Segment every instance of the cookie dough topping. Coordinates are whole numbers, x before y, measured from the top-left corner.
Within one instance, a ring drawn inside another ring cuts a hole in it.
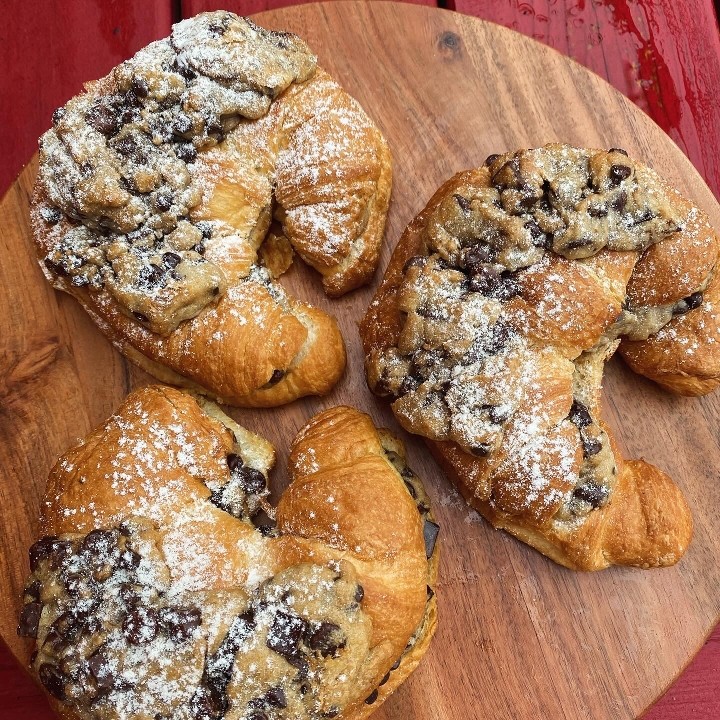
[[[44,261],[50,270],[77,286],[107,290],[131,316],[153,331],[165,335],[223,294],[227,281],[221,268],[204,258],[205,244],[214,231],[210,223],[189,221],[189,212],[202,198],[203,188],[192,172],[198,152],[217,144],[244,119],[255,120],[267,114],[273,99],[294,82],[303,82],[315,72],[316,60],[303,41],[291,34],[268,31],[227,11],[203,14],[175,25],[171,37],[148,46],[53,114],[53,128],[41,138],[39,174],[47,198],[36,219],[53,232],[54,245]]]
[[[150,522],[134,519],[116,528],[93,531],[84,536],[45,537],[30,548],[32,574],[24,593],[25,602],[18,630],[21,635],[38,639],[32,663],[46,689],[55,699],[72,707],[83,720],[112,718],[118,720],[141,717],[186,720],[218,720],[228,715],[239,718],[292,718],[298,720],[333,717],[354,699],[354,679],[362,683],[363,667],[368,658],[371,624],[361,607],[363,592],[350,565],[327,566],[304,564],[289,567],[255,588],[191,592],[177,592]]]

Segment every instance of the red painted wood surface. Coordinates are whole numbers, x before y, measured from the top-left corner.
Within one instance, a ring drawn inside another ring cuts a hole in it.
[[[445,6],[510,27],[546,43],[594,70],[640,106],[678,143],[720,199],[720,112],[716,97],[720,81],[720,39],[713,0],[450,0]],[[37,137],[49,126],[51,112],[82,87],[82,82],[99,76],[152,40],[168,34],[175,4],[172,0],[149,2],[142,0],[3,0],[4,22],[0,27],[0,169],[0,195],[4,192],[36,148]],[[716,629],[695,660],[666,694],[646,715],[644,720],[716,720],[720,715],[720,629]],[[0,720],[54,720],[41,692],[0,644]],[[183,0],[180,5],[183,16],[221,7],[243,14],[295,4],[296,0]],[[407,0],[418,4],[435,5],[434,0]]]
[[[223,9],[229,10],[244,16],[268,10],[295,5],[302,4],[302,0],[181,0],[180,4],[182,17],[190,17],[201,12]],[[434,0],[401,0],[408,3],[436,7],[439,3]]]

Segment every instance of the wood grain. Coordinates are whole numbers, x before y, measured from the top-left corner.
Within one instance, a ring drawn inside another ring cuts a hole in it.
[[[671,397],[614,361],[606,373],[607,415],[629,456],[643,456],[671,474],[682,486],[694,511],[697,533],[688,555],[675,568],[646,572],[616,568],[596,574],[575,574],[560,567],[484,523],[461,502],[418,441],[404,434],[413,466],[425,479],[442,526],[443,553],[439,589],[441,625],[433,645],[418,671],[375,716],[379,720],[407,718],[634,718],[662,692],[698,648],[720,613],[717,518],[720,510],[720,488],[718,484],[720,400],[715,396],[697,400]],[[621,146],[668,177],[720,225],[720,209],[694,169],[676,146],[640,111],[600,79],[550,49],[497,26],[452,13],[376,2],[300,6],[258,16],[262,25],[301,33],[319,54],[321,63],[360,101],[386,133],[395,157],[395,187],[382,268],[403,228],[442,181],[457,170],[480,164],[489,153],[557,140],[603,147]],[[0,266],[0,296],[5,311],[0,316],[0,438],[3,520],[0,530],[0,633],[16,656],[26,660],[29,648],[14,634],[19,595],[27,569],[26,549],[34,537],[44,479],[56,456],[110,414],[130,388],[151,380],[118,356],[73,301],[48,287],[33,259],[25,209],[34,171],[29,167],[0,205],[0,241],[6,259]],[[369,411],[378,423],[398,429],[389,413],[365,388],[356,325],[372,293],[372,287],[333,303],[323,298],[309,272],[296,266],[287,281],[297,292],[338,315],[349,347],[349,370],[330,397],[303,401],[275,411],[231,411],[236,419],[270,438],[278,447],[277,489],[284,485],[288,441],[311,413],[344,401]]]

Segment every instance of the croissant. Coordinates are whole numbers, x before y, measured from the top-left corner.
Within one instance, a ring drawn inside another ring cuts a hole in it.
[[[589,150],[557,144],[489,157],[483,168],[460,173],[444,184],[404,232],[360,328],[366,356],[366,376],[372,391],[391,400],[394,414],[405,429],[423,436],[437,459],[470,504],[497,527],[503,528],[559,563],[574,569],[597,570],[614,564],[647,567],[672,565],[683,555],[692,537],[692,516],[681,491],[666,474],[644,461],[623,459],[600,412],[600,393],[604,363],[618,347],[632,368],[672,390],[692,395],[710,391],[720,384],[718,240],[705,215],[648,168],[629,158],[623,149]]]
[[[62,718],[142,719],[293,718],[365,718],[409,675],[426,651],[436,624],[436,601],[431,589],[437,578],[437,531],[421,481],[405,466],[402,445],[385,432],[378,433],[368,416],[348,407],[336,407],[312,418],[294,441],[289,463],[291,482],[274,511],[269,504],[266,477],[275,457],[271,444],[233,422],[211,403],[171,388],[156,386],[135,390],[109,420],[61,458],[50,473],[41,521],[42,538],[30,548],[30,570],[18,632],[37,641],[31,664]]]
[[[269,31],[229,12],[212,12],[178,23],[169,38],[151,44],[53,113],[53,126],[40,140],[40,166],[31,204],[32,224],[41,267],[54,286],[75,296],[120,352],[160,379],[242,406],[275,406],[305,395],[328,393],[344,371],[345,349],[335,319],[286,293],[275,279],[292,263],[293,249],[320,274],[326,293],[334,298],[369,281],[377,264],[391,188],[391,159],[385,139],[360,106],[321,69],[306,44],[293,34]]]

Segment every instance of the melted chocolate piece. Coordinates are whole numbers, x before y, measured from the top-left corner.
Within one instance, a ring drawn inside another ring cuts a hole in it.
[[[131,611],[125,619],[122,626],[123,634],[130,643],[136,645],[141,645],[149,643],[156,637],[158,630],[158,612],[151,608],[147,608],[140,606]]]
[[[609,496],[609,490],[604,486],[599,485],[593,482],[588,482],[575,489],[573,495],[578,498],[590,504],[594,509],[602,506],[606,503]]]
[[[307,631],[307,623],[299,616],[280,610],[276,614],[269,632],[266,642],[267,647],[286,658],[292,658],[299,656],[299,643],[303,636]]]
[[[423,531],[426,553],[426,557],[429,559],[433,554],[438,534],[440,529],[439,525],[432,521],[425,518],[423,529]]]
[[[609,176],[610,180],[613,185],[618,185],[632,174],[632,169],[626,165],[614,164],[610,167]]]
[[[41,562],[46,559],[50,559],[51,568],[56,569],[61,565],[62,561],[69,557],[72,553],[72,548],[69,542],[60,540],[57,536],[46,536],[32,545],[29,550],[29,554],[31,571],[34,572],[38,569]]]
[[[167,607],[161,609],[158,613],[158,618],[160,626],[163,632],[170,636],[170,638],[177,642],[184,642],[192,637],[194,630],[202,624],[202,617],[201,612],[198,608],[188,607]]]
[[[39,677],[42,684],[51,695],[57,699],[63,701],[66,699],[65,686],[71,681],[70,677],[63,672],[56,666],[50,663],[43,663],[38,670]]]
[[[324,657],[332,656],[336,657],[339,650],[343,649],[347,641],[340,627],[334,623],[326,622],[322,622],[319,626],[308,628],[309,632],[306,629],[305,640],[308,647],[312,650],[318,652]]]
[[[568,418],[568,419],[579,428],[583,428],[593,424],[593,421],[588,409],[583,403],[574,398]]]
[[[588,436],[581,428],[580,435],[585,458],[598,454],[602,449],[602,444],[599,440]]]
[[[470,211],[471,205],[470,201],[466,198],[458,194],[452,195],[458,204],[462,211],[466,213]]]
[[[39,623],[43,605],[38,602],[32,602],[25,605],[21,612],[17,629],[17,635],[24,637],[37,638]]]
[[[673,316],[682,315],[702,305],[703,301],[703,291],[698,291],[683,299],[677,302],[673,308],[672,312]]]
[[[366,698],[364,702],[369,705],[374,703],[377,700],[378,696],[378,690],[376,689]]]

